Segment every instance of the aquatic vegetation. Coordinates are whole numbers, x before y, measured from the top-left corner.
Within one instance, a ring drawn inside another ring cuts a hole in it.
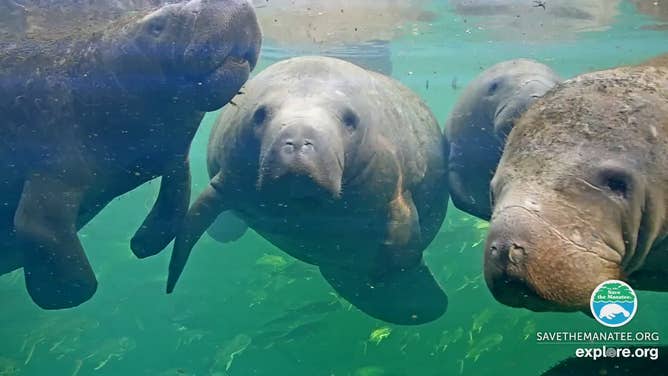
[[[368,338],[368,341],[377,345],[378,345],[384,340],[389,337],[393,330],[389,327],[382,327],[377,329],[376,329],[371,332]]]

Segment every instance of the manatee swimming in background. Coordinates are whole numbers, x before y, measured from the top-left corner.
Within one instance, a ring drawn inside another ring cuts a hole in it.
[[[338,59],[322,57],[300,57],[273,64],[249,82],[235,99],[236,105],[225,109],[213,129],[208,148],[208,169],[212,181],[189,210],[182,230],[178,231],[169,271],[168,292],[172,291],[194,244],[220,213],[230,211],[278,248],[303,261],[319,266],[324,277],[340,295],[371,316],[397,324],[420,324],[439,318],[446,310],[447,298],[422,260],[422,252],[436,235],[445,215],[448,198],[446,182],[446,145],[437,121],[418,96],[394,80]]]
[[[667,60],[660,58],[651,63],[584,74],[560,84],[534,103],[515,125],[508,138],[505,150],[491,185],[494,209],[485,254],[485,279],[496,300],[511,306],[524,307],[537,311],[550,310],[564,311],[588,310],[592,291],[602,282],[613,279],[625,280],[635,289],[668,291],[668,262],[665,239],[668,234],[668,95],[668,66],[655,64]]]
[[[263,58],[278,60],[287,56],[316,55],[330,56],[346,60],[368,69],[390,75],[392,70],[390,42],[397,37],[419,30],[423,31],[430,27],[426,22],[435,16],[427,10],[432,0],[270,0],[253,0],[266,42]]]
[[[449,188],[452,201],[457,208],[482,219],[489,219],[491,212],[489,200],[489,185],[504,148],[505,140],[514,123],[535,100],[543,95],[561,80],[556,73],[547,66],[532,60],[524,59],[516,59],[498,63],[482,72],[475,80],[468,85],[453,109],[445,126],[446,139],[450,143],[449,170]]]
[[[486,38],[492,38],[496,40],[517,40],[534,42],[538,41],[572,39],[579,33],[606,30],[615,22],[615,18],[619,13],[620,0],[566,0],[537,2],[532,0],[449,0],[448,4],[456,14],[463,16],[466,20],[465,27],[470,27],[469,32],[484,34]]]
[[[22,1],[28,22],[26,32],[0,41],[0,157],[3,161],[0,195],[6,201],[0,208],[0,274],[23,266],[27,289],[34,301],[43,308],[54,309],[75,306],[89,299],[97,288],[96,278],[76,233],[113,199],[156,177],[162,177],[160,192],[153,208],[132,240],[132,249],[138,257],[145,257],[157,253],[169,242],[188,207],[190,191],[190,176],[187,157],[191,141],[205,112],[219,108],[228,102],[247,79],[258,58],[260,43],[260,30],[253,10],[245,0],[192,0],[127,14],[107,22],[91,23],[85,12],[78,12],[78,1],[47,2],[44,8],[36,1]],[[33,16],[42,16],[53,10],[55,20],[63,9],[72,9],[70,22],[57,23],[53,30],[32,25]]]

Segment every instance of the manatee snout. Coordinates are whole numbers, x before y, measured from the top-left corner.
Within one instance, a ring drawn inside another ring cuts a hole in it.
[[[598,284],[606,280],[620,278],[619,266],[614,254],[601,242],[586,243],[581,234],[587,231],[584,223],[561,224],[549,213],[552,209],[543,207],[538,203],[536,207],[523,203],[509,205],[496,210],[492,218],[484,255],[484,271],[486,283],[493,295],[499,302],[514,307],[522,307],[537,311],[565,311],[584,310],[588,306],[591,293]]]
[[[193,18],[191,38],[184,52],[184,58],[191,66],[195,73],[203,73],[214,70],[223,64],[234,64],[247,63],[252,71],[257,62],[260,46],[261,33],[255,13],[251,5],[246,0],[191,0],[183,5],[183,11],[192,12]]]
[[[287,194],[289,198],[317,197],[330,198],[340,197],[343,172],[343,149],[341,143],[337,141],[338,137],[315,126],[310,125],[302,121],[298,121],[288,125],[280,124],[280,130],[269,146],[261,161],[259,186],[261,190],[272,190]]]
[[[200,111],[212,111],[221,107],[232,99],[249,76],[258,61],[261,44],[261,31],[253,7],[246,0],[191,0],[186,2],[165,6],[144,17],[139,24],[137,32],[133,34],[135,47],[145,59],[145,64],[160,61],[160,68],[152,67],[151,72],[180,90],[172,96],[182,101],[193,102]],[[122,60],[128,54],[122,49],[116,53]],[[130,62],[130,67],[136,63]]]

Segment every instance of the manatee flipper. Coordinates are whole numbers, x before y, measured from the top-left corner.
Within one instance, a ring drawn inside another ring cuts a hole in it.
[[[450,149],[448,163],[448,185],[451,199],[454,205],[459,209],[484,220],[489,220],[492,212],[488,190],[489,182],[493,176],[494,171],[500,157],[500,152],[495,152],[478,148],[470,148],[473,150],[468,150],[453,142],[449,144]],[[479,186],[484,186],[485,190],[484,194],[471,190]],[[475,169],[470,167],[475,165]]]
[[[14,219],[14,224],[19,247],[24,253],[24,271],[27,290],[36,304],[45,309],[57,309],[74,307],[90,299],[96,291],[97,281],[76,232],[77,217],[83,194],[81,186],[69,185],[68,181],[81,182],[81,176],[63,178],[42,172],[33,174],[26,180]]]
[[[187,158],[175,163],[168,168],[168,173],[162,176],[159,193],[155,203],[150,212],[131,240],[131,249],[138,258],[143,258],[157,254],[169,244],[181,223],[189,205],[191,181],[189,163]]]
[[[171,293],[183,270],[193,247],[209,226],[213,223],[220,213],[226,210],[225,204],[222,196],[216,187],[219,187],[221,182],[220,175],[216,175],[188,211],[176,235],[173,251],[170,261],[166,293]]]
[[[248,228],[247,224],[231,211],[225,211],[219,215],[211,226],[207,230],[208,235],[218,242],[225,243],[236,241],[244,235]]]
[[[404,325],[416,325],[425,323],[435,320],[444,314],[447,308],[448,300],[446,295],[432,275],[430,271],[423,263],[413,268],[389,273],[381,278],[373,278],[358,272],[341,268],[325,266],[320,266],[320,271],[329,284],[345,299],[367,314],[376,318],[390,323]]]
[[[382,246],[383,248],[382,253],[383,257],[387,257],[387,261],[391,269],[398,269],[402,267],[409,267],[415,265],[420,261],[421,257],[420,245],[421,241],[421,233],[417,209],[412,199],[412,195],[410,191],[400,192],[389,204],[388,213],[387,236]]]

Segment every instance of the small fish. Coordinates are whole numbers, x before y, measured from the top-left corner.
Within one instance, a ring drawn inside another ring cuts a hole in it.
[[[503,340],[503,336],[497,333],[488,336],[474,343],[466,354],[465,359],[473,359],[474,362],[478,362],[477,361],[483,353],[491,351],[495,347],[499,345]]]
[[[459,90],[458,79],[456,75],[454,78],[453,76],[451,83],[451,88],[454,90]]]
[[[471,331],[480,334],[484,326],[489,322],[493,315],[493,313],[490,309],[486,308],[484,310],[474,316]]]
[[[464,276],[464,283],[458,288],[454,290],[456,291],[460,291],[466,288],[470,287],[474,289],[478,288],[482,280],[482,275],[478,275],[473,278],[470,278],[466,276]]]
[[[256,260],[256,265],[265,266],[280,269],[288,265],[289,263],[285,258],[279,255],[271,255],[266,253]]]
[[[458,327],[458,328],[451,332],[448,330],[442,331],[441,338],[437,347],[437,351],[445,352],[450,345],[460,341],[464,334],[464,331],[462,327]]]
[[[525,325],[522,331],[523,339],[525,341],[536,334],[536,326],[535,321],[531,320],[529,320]]]
[[[384,340],[389,337],[393,330],[389,327],[382,327],[372,331],[369,336],[368,341],[374,343],[378,345]]]
[[[475,228],[481,230],[490,228],[489,227],[489,222],[479,220],[474,224]]]
[[[245,334],[239,334],[225,343],[217,352],[214,359],[214,362],[210,369],[210,374],[214,374],[218,373],[227,374],[233,363],[236,357],[243,353],[250,345],[252,341],[251,337]]]

